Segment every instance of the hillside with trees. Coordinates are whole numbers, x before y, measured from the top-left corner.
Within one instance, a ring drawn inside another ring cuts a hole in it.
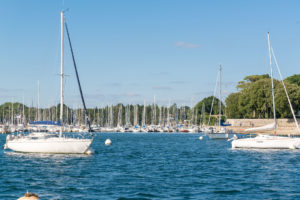
[[[238,92],[230,94],[226,99],[226,114],[227,118],[271,118],[273,115],[272,104],[271,81],[269,75],[265,74],[263,75],[254,75],[245,77],[244,80],[239,82],[237,86],[239,90]],[[291,118],[292,114],[290,110],[288,100],[285,93],[282,83],[274,78],[275,105],[276,103],[276,116],[279,118]],[[300,75],[294,75],[289,77],[284,80],[291,102],[293,106],[294,112],[300,111]]]

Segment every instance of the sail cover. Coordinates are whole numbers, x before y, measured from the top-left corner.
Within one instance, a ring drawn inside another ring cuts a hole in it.
[[[55,121],[33,121],[28,123],[31,125],[52,125],[61,126],[61,123],[58,121],[59,122]]]
[[[221,119],[220,124],[222,126],[231,126],[231,124],[224,124],[224,123]]]
[[[273,124],[264,125],[266,126],[257,127],[246,129],[244,130],[247,131],[264,131],[273,130],[275,127],[275,123],[271,123]]]

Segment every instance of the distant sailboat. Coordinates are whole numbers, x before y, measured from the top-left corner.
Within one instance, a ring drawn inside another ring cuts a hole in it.
[[[94,138],[72,138],[63,136],[63,94],[63,80],[64,76],[63,65],[63,35],[64,25],[66,28],[67,32],[70,46],[76,74],[78,84],[85,112],[86,119],[89,127],[89,131],[91,131],[85,104],[81,88],[79,79],[76,65],[74,57],[71,43],[68,31],[67,26],[64,20],[64,12],[60,12],[61,20],[61,71],[60,75],[61,79],[60,97],[61,95],[60,104],[60,121],[61,125],[59,134],[53,133],[42,133],[40,132],[27,135],[7,135],[5,147],[12,150],[17,152],[36,153],[61,153],[72,154],[70,153],[81,154],[87,152]]]
[[[300,148],[300,138],[284,137],[276,135],[277,120],[276,119],[275,97],[274,92],[273,74],[272,63],[272,55],[273,55],[278,71],[281,77],[281,79],[290,107],[296,126],[299,132],[299,126],[294,113],[286,88],[284,83],[273,51],[270,42],[269,32],[267,35],[268,39],[269,58],[270,62],[270,70],[272,90],[273,113],[274,117],[274,122],[270,124],[260,127],[256,127],[245,130],[250,132],[259,131],[273,130],[275,135],[266,135],[260,134],[254,138],[250,138],[236,139],[232,141],[232,148],[246,148],[267,149],[296,149]]]
[[[144,103],[142,117],[141,132],[148,132],[146,122],[146,102],[144,99]]]
[[[234,137],[234,133],[230,130],[229,130],[222,126],[221,121],[222,112],[221,89],[221,76],[222,68],[220,64],[219,69],[219,100],[218,104],[219,110],[218,122],[218,127],[216,127],[213,129],[210,130],[212,131],[208,133],[209,138],[212,139],[228,139]],[[213,107],[213,104],[212,105]]]
[[[135,105],[134,108],[134,126],[132,132],[136,133],[141,132],[141,131],[138,121],[138,105]]]
[[[116,132],[120,132],[122,128],[122,110],[123,108],[121,103],[120,102],[118,114],[118,119],[117,128]]]

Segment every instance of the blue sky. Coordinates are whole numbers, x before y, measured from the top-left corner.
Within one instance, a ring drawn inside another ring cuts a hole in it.
[[[26,105],[37,104],[37,81],[40,80],[41,94],[41,106],[46,107],[59,101],[59,71],[60,17],[59,13],[63,8],[70,8],[65,17],[69,28],[85,96],[88,107],[120,103],[134,103],[152,102],[155,95],[157,103],[164,105],[175,102],[180,105],[190,105],[213,93],[219,63],[223,65],[223,96],[235,91],[236,83],[248,75],[269,73],[267,42],[267,31],[271,33],[271,41],[284,77],[300,73],[299,59],[300,49],[300,0],[278,1],[215,1],[185,0],[143,1],[135,0],[94,1],[64,0],[64,7],[61,0],[46,1],[30,0],[2,0],[0,8],[0,50],[1,56],[0,103],[13,100],[21,102],[23,93]],[[70,107],[81,106],[69,49],[65,41],[65,73],[69,75],[65,82],[65,100]]]

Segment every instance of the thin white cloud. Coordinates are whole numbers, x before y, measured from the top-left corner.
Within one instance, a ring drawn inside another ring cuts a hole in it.
[[[129,92],[124,94],[122,94],[126,97],[140,97],[140,95],[138,94],[133,93]]]
[[[170,75],[170,72],[167,72],[163,71],[161,72],[152,72],[151,75],[153,75],[157,76],[164,75],[165,76],[166,75]]]
[[[191,49],[194,48],[198,48],[201,46],[197,44],[195,44],[184,42],[179,41],[175,43],[175,46],[185,48]]]
[[[122,86],[122,84],[118,82],[111,82],[113,83],[108,83],[105,85],[113,87],[118,87]]]
[[[239,82],[232,81],[228,81],[226,82],[222,82],[222,85],[226,88],[231,87],[235,87],[238,83]]]
[[[157,90],[172,90],[172,88],[167,86],[153,86],[152,89]]]
[[[176,84],[181,85],[186,84],[189,82],[187,81],[178,80],[174,81],[170,81],[170,84]]]

